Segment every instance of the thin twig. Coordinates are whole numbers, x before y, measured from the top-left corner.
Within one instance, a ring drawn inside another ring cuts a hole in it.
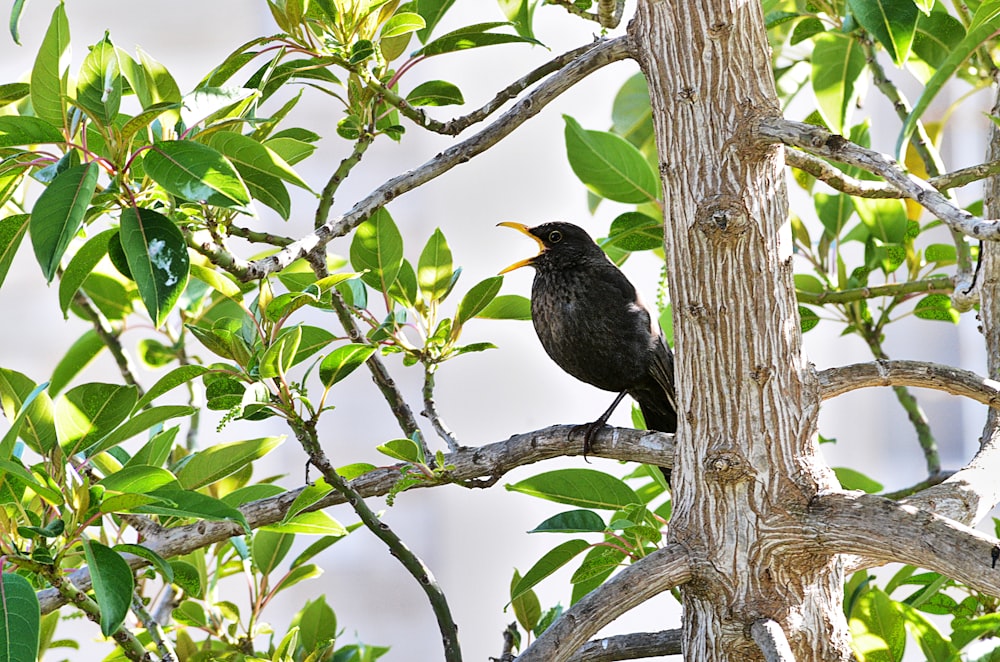
[[[142,599],[138,592],[134,592],[132,598],[132,610],[142,624],[148,634],[155,645],[162,661],[163,662],[174,662],[178,659],[177,655],[159,623],[150,615],[142,601]]]
[[[424,381],[422,391],[424,406],[422,414],[429,419],[436,432],[446,443],[451,453],[460,450],[461,446],[451,431],[440,416],[437,411],[434,399],[435,378],[434,374],[436,366],[425,366],[424,375]]]
[[[303,425],[293,425],[296,435],[309,456],[309,462],[320,471],[329,485],[345,498],[368,529],[388,547],[391,553],[414,578],[426,594],[436,618],[444,646],[444,657],[447,662],[462,662],[457,629],[444,593],[431,571],[416,554],[411,551],[399,537],[367,504],[359,493],[339,475],[321,447],[314,424],[307,423]]]
[[[230,235],[239,237],[251,242],[268,244],[274,246],[287,246],[294,242],[294,239],[287,237],[271,233],[252,230],[231,224],[227,228]]]
[[[1000,239],[1000,222],[993,220],[984,220],[955,205],[927,182],[908,173],[892,158],[884,154],[856,145],[842,136],[830,132],[824,128],[775,116],[761,118],[757,126],[758,135],[767,140],[780,142],[819,156],[857,167],[880,176],[901,190],[908,198],[913,199],[950,227],[976,239],[993,240]]]
[[[240,273],[243,280],[258,279],[279,271],[295,260],[325,245],[334,238],[345,235],[369,218],[374,212],[399,196],[430,181],[487,150],[529,119],[537,114],[549,103],[575,84],[603,66],[631,56],[631,48],[626,36],[599,43],[538,86],[488,126],[469,138],[446,149],[418,168],[396,176],[382,184],[342,215],[327,219],[322,226],[275,254],[249,263],[232,256],[227,269],[231,273]]]
[[[366,131],[357,139],[350,155],[342,160],[325,185],[320,197],[314,220],[314,228],[321,227],[328,217],[335,195],[341,184],[347,177],[355,166],[361,161],[362,157],[374,140],[374,134]]]
[[[905,488],[891,492],[879,494],[883,497],[895,501],[907,498],[927,488],[940,484],[956,473],[955,471],[940,471],[915,484]]]

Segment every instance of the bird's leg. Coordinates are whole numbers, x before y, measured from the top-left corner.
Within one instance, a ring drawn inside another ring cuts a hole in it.
[[[628,392],[622,390],[616,397],[611,405],[598,419],[591,423],[584,425],[585,431],[583,447],[583,458],[587,462],[587,456],[592,446],[592,440],[594,435],[600,428],[604,426],[614,411]]]

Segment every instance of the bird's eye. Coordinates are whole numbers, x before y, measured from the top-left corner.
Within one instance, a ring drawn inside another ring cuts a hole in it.
[[[563,237],[561,232],[557,230],[553,230],[548,236],[549,243],[557,243],[562,240]]]

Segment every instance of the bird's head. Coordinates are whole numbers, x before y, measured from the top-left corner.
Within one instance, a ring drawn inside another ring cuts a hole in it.
[[[500,222],[499,226],[509,227],[519,231],[535,240],[540,250],[537,255],[514,263],[499,272],[503,274],[525,266],[541,267],[550,262],[574,262],[591,257],[597,257],[602,260],[606,259],[603,252],[585,230],[573,224],[565,222],[549,222],[532,227],[514,222]]]

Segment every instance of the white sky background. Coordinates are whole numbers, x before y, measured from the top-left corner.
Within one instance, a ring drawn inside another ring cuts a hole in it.
[[[565,159],[562,113],[572,114],[587,129],[607,129],[614,93],[638,67],[627,61],[607,67],[553,103],[497,147],[394,202],[389,207],[407,242],[406,255],[414,262],[432,229],[441,226],[463,271],[451,305],[473,284],[536,250],[532,241],[494,225],[503,219],[535,224],[554,219],[576,221],[596,236],[604,233],[619,209],[605,202],[592,219],[586,207],[585,193]],[[384,517],[434,572],[449,597],[468,661],[500,655],[502,629],[514,616],[503,612],[513,567],[525,571],[546,551],[566,537],[524,534],[547,517],[566,508],[504,491],[502,485],[557,466],[586,466],[578,457],[515,471],[492,489],[471,491],[455,486],[403,494]],[[439,370],[437,398],[439,409],[462,443],[475,446],[556,423],[592,421],[614,397],[564,375],[542,352],[529,323],[477,321],[467,326],[466,341],[493,340],[500,349],[458,358]],[[303,601],[325,593],[344,631],[342,641],[392,645],[387,661],[440,659],[440,641],[428,604],[414,581],[374,538],[362,528],[318,557],[326,574],[280,596],[264,615],[280,632]],[[137,45],[167,66],[185,93],[237,46],[258,35],[278,32],[263,2],[175,0],[171,3],[90,1],[68,3],[75,73],[87,49],[107,28],[116,44],[132,53]],[[821,432],[840,441],[823,448],[831,464],[865,469],[892,490],[923,479],[923,459],[904,414],[888,389],[856,392],[824,405]],[[46,287],[26,240],[0,293],[6,323],[0,327],[0,364],[44,381],[66,349],[88,327],[80,319],[62,320],[55,287]],[[442,78],[459,84],[471,110],[502,87],[551,57],[591,40],[596,25],[570,19],[558,8],[544,7],[537,11],[536,34],[551,50],[509,44],[422,62],[404,81],[404,90],[426,78]],[[338,409],[323,418],[324,447],[338,465],[356,462],[389,463],[373,446],[400,435],[394,419],[363,369],[333,391]],[[889,328],[888,351],[892,357],[941,361],[983,372],[985,368],[974,318],[964,317],[960,330],[941,323],[911,321]],[[341,211],[386,179],[426,161],[455,140],[425,134],[404,119],[408,131],[400,145],[381,137],[341,189],[333,212]],[[318,191],[350,146],[333,132],[342,110],[323,95],[309,91],[283,127],[302,126],[325,136],[316,155],[295,167]],[[940,441],[946,466],[953,468],[972,451],[983,419],[978,405],[963,411],[949,395],[919,392]],[[0,83],[18,80],[29,71],[55,3],[37,0],[29,4],[21,25],[22,48],[0,36]],[[859,338],[840,339],[840,325],[825,323],[805,336],[806,351],[819,368],[871,359]],[[666,629],[678,625],[679,609],[671,597],[661,597],[611,626],[614,632]],[[257,478],[284,472],[283,486],[301,485],[304,455],[291,439],[256,469]],[[262,229],[297,237],[311,228],[314,202],[294,189],[293,219],[287,226],[262,207]],[[212,420],[202,421],[203,444],[288,432],[273,420],[264,426],[232,424],[216,434]],[[503,19],[494,2],[459,3],[437,34],[468,23]],[[625,268],[649,303],[655,300],[659,265],[642,255]],[[415,411],[419,411],[419,373],[387,361]],[[544,608],[569,598],[567,571],[538,588]],[[56,637],[82,636],[86,651],[107,652],[110,646],[89,643],[97,629],[79,621],[60,628]],[[105,355],[80,376],[86,381],[117,381],[114,365]],[[523,270],[508,276],[502,292],[529,294],[531,271]],[[949,167],[964,166],[981,158],[981,138]],[[240,581],[230,582],[226,599],[242,602],[246,593]],[[311,322],[341,331],[334,315],[312,318]],[[593,465],[623,476],[629,469],[595,459]],[[330,512],[347,525],[357,520],[344,506]],[[611,422],[629,426],[628,406],[621,406]],[[348,238],[331,243],[330,252],[347,255]],[[130,347],[149,331],[137,328],[124,336]],[[45,659],[83,659],[83,652],[57,653]],[[446,107],[430,111],[441,120],[460,112]],[[257,67],[255,62],[233,79],[239,83]],[[791,187],[793,205],[810,204]],[[426,424],[432,448],[442,447]],[[147,385],[159,375],[145,374]]]

